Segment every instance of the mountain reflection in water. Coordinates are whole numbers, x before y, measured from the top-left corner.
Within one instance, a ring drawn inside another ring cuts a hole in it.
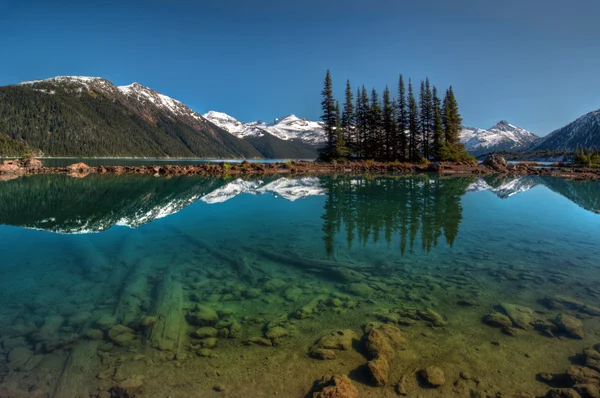
[[[330,374],[349,375],[365,397],[392,392],[391,386],[377,387],[360,371],[365,368],[364,344],[369,328],[384,323],[400,328],[405,344],[390,363],[389,381],[394,383],[406,374],[411,392],[424,397],[452,396],[465,371],[479,378],[459,396],[500,396],[543,396],[549,388],[535,378],[541,372],[565,372],[571,357],[596,344],[600,299],[597,263],[600,252],[599,183],[528,177],[355,176],[214,178],[89,175],[81,179],[60,175],[37,175],[0,182],[0,340],[0,396],[91,397],[124,381],[143,384],[139,397],[175,396],[204,397],[224,395],[212,389],[223,384],[231,397],[305,396],[313,381]],[[419,388],[414,370],[434,365],[444,370],[448,382],[438,390]],[[569,316],[580,321],[582,339],[565,334],[558,321]],[[356,336],[349,349],[324,351],[329,339]],[[519,308],[533,326],[516,330],[508,314]],[[508,322],[501,331],[488,321],[492,315]]]

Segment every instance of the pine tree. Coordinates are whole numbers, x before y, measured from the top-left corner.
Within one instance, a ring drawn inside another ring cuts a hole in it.
[[[395,146],[394,139],[395,139],[396,127],[395,121],[394,108],[387,85],[383,95],[383,105],[382,128],[384,136],[384,142],[385,146],[382,151],[382,156],[389,160],[393,160],[394,156],[393,150]]]
[[[437,89],[434,85],[432,95],[434,115],[433,120],[433,157],[437,160],[444,160],[445,154],[445,147],[444,130],[442,118],[442,114],[440,100],[437,93]]]
[[[408,107],[406,99],[405,86],[403,76],[400,74],[399,81],[399,92],[397,108],[397,133],[395,147],[396,156],[401,160],[405,160],[407,147],[406,132],[408,128]]]
[[[462,126],[462,118],[458,110],[458,106],[453,91],[452,86],[450,86],[447,91],[444,101],[444,118],[445,140],[447,144],[454,145],[459,143],[459,136]]]
[[[355,129],[354,127],[356,122],[355,117],[355,110],[353,102],[353,94],[351,89],[351,85],[349,80],[347,80],[346,88],[345,93],[345,101],[342,115],[341,126],[344,138],[348,147],[355,150],[355,141],[354,133]]]
[[[380,157],[380,153],[381,145],[380,146],[381,139],[380,135],[381,133],[382,115],[381,108],[377,91],[373,88],[371,93],[371,97],[369,113],[368,141],[367,148],[368,153],[367,157],[374,158]]]
[[[443,117],[444,131],[445,147],[446,153],[444,157],[446,160],[457,161],[461,161],[474,160],[466,151],[463,144],[460,143],[460,133],[462,126],[462,118],[459,113],[458,106],[451,85],[446,93],[443,106]]]
[[[429,78],[426,78],[425,83],[425,92],[424,107],[421,112],[425,115],[422,118],[424,122],[424,126],[425,144],[424,142],[425,157],[427,160],[430,156],[432,151],[433,143],[432,144],[433,136],[434,112],[433,98]]]
[[[349,157],[350,153],[346,145],[346,141],[344,135],[342,127],[342,118],[339,103],[340,102],[336,101],[335,111],[336,117],[335,138],[333,154],[333,159],[343,159]]]
[[[335,100],[333,96],[332,81],[330,71],[327,70],[323,89],[321,93],[323,98],[321,104],[323,113],[321,116],[321,120],[323,121],[325,130],[327,137],[327,142],[325,147],[320,152],[319,157],[322,159],[330,159],[334,150],[335,138],[336,115],[335,112]]]
[[[358,157],[363,159],[366,155],[366,140],[369,124],[369,111],[368,98],[366,88],[362,85],[362,89],[357,91],[356,110],[356,125],[357,147],[356,152]]]
[[[409,157],[410,161],[415,161],[419,159],[418,146],[418,135],[419,115],[417,103],[413,93],[412,84],[409,78],[408,91],[408,119],[409,141],[408,149]]]

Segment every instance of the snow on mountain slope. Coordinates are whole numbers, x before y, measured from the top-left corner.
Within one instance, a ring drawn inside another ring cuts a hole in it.
[[[242,122],[225,113],[213,111],[212,110],[202,116],[214,124],[223,129],[240,138],[249,137],[247,136],[262,137],[266,132],[262,129]]]
[[[269,123],[262,121],[256,121],[248,123],[244,123],[227,114],[221,112],[211,111],[202,116],[218,126],[240,138],[251,136],[259,137],[267,133],[283,140],[297,140],[311,144],[320,144],[326,141],[325,132],[321,122],[312,121],[292,115],[287,116],[281,119],[277,119],[273,122]]]
[[[157,92],[136,82],[129,85],[117,87],[120,92],[127,97],[132,98],[142,103],[149,102],[161,109],[180,117],[190,117],[199,120],[203,120],[202,116],[197,113],[179,101],[165,95]]]
[[[512,178],[507,180],[501,181],[501,183],[496,186],[492,186],[481,177],[467,188],[467,192],[491,191],[499,197],[505,199],[509,197],[528,190],[538,185],[539,181],[526,175],[525,177]]]
[[[538,150],[554,150],[558,149],[575,150],[578,148],[596,148],[600,147],[600,109],[588,113],[582,116],[571,123],[555,131],[544,137],[532,148]]]
[[[494,126],[487,130],[479,128],[463,127],[460,136],[460,141],[464,144],[467,151],[473,154],[480,154],[488,152],[505,151],[515,151],[525,149],[540,139],[539,137],[526,130],[513,125],[505,121],[500,121]]]
[[[296,179],[291,179],[283,177],[267,184],[262,181],[246,181],[239,178],[216,190],[215,190],[199,199],[208,204],[222,203],[244,193],[255,195],[265,194],[269,193],[287,200],[292,201],[313,196],[318,196],[326,194],[325,188],[321,187],[319,179],[315,177],[307,177]]]

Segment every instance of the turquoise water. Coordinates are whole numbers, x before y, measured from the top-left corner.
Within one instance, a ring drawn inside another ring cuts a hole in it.
[[[598,342],[599,318],[590,309],[600,305],[598,261],[600,254],[600,183],[534,177],[477,179],[473,178],[341,176],[290,178],[256,176],[248,179],[90,175],[82,179],[59,175],[39,175],[0,182],[0,396],[96,396],[123,383],[139,397],[272,396],[306,396],[315,380],[336,374],[349,375],[363,396],[395,396],[394,386],[404,375],[414,396],[449,396],[471,392],[514,394],[521,392],[543,395],[550,387],[535,376],[541,372],[562,373],[572,363],[572,357]],[[385,387],[376,387],[365,365],[370,358],[361,341],[365,325],[376,321],[400,328],[405,344],[391,359]],[[337,330],[350,330],[357,336],[350,350],[332,350],[336,359],[318,360],[319,338]],[[512,315],[499,305],[509,303],[529,308],[526,329],[519,328],[517,319],[504,331],[481,320],[491,312]],[[415,372],[432,364],[444,370],[447,382],[439,388],[422,388]],[[560,312],[583,323],[575,335],[554,322]],[[461,372],[468,372],[479,382],[459,377]]]

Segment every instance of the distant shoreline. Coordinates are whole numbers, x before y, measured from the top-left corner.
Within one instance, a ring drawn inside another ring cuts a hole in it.
[[[90,174],[112,174],[116,175],[129,174],[162,176],[189,175],[218,176],[272,175],[306,175],[345,174],[351,175],[368,174],[399,174],[434,173],[447,176],[473,176],[477,177],[494,175],[503,176],[550,176],[581,180],[600,180],[600,169],[594,169],[565,166],[540,166],[533,163],[511,164],[506,167],[487,166],[482,164],[467,162],[448,162],[414,163],[362,161],[332,163],[308,161],[295,161],[263,163],[255,162],[210,162],[202,164],[184,165],[171,165],[167,164],[139,166],[89,166],[81,162],[65,167],[43,167],[39,161],[34,165],[0,167],[0,179],[5,180],[15,178],[22,175],[53,174],[65,174],[75,177],[84,177]]]

